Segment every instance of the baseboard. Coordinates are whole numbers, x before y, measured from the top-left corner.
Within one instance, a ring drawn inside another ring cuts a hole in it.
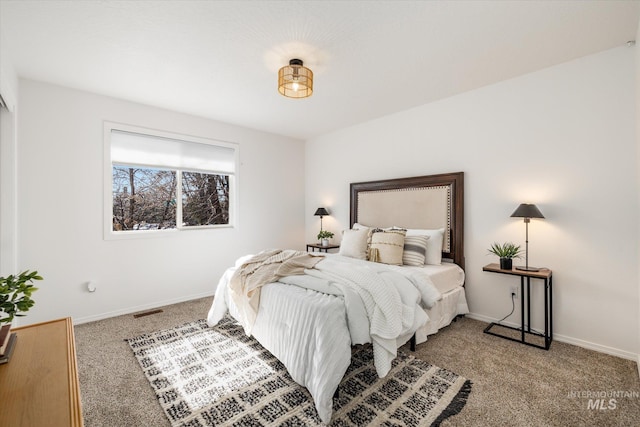
[[[154,302],[146,304],[103,313],[95,315],[87,316],[73,319],[73,323],[76,325],[105,319],[138,312],[174,304],[196,299],[213,296],[215,292],[205,292],[205,293],[186,296],[168,300]]]
[[[623,358],[629,360],[633,361],[637,361],[639,356],[637,354],[623,350],[594,343],[571,337],[561,335],[557,334],[554,334],[553,339],[562,342],[574,345],[607,354]]]
[[[555,333],[553,335],[553,340],[573,345],[622,358],[625,359],[634,361],[638,363],[639,375],[640,373],[640,355],[635,353],[583,340]],[[496,319],[474,313],[470,313],[465,316],[467,317],[488,323],[494,322],[498,320]],[[505,321],[500,322],[506,326],[519,327],[521,324]]]

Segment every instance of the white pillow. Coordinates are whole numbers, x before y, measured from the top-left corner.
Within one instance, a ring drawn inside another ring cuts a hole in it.
[[[369,229],[367,228],[360,229],[344,230],[342,234],[342,240],[340,245],[339,254],[345,256],[365,260],[367,259]]]
[[[427,250],[425,264],[432,265],[440,265],[442,261],[442,253],[444,238],[444,228],[435,230],[413,229],[407,229],[407,236],[429,236],[427,243]]]
[[[362,224],[356,223],[354,223],[352,227],[352,229],[365,229],[374,228]]]
[[[403,265],[416,266],[422,266],[425,264],[427,251],[427,246],[430,236],[425,235],[423,236],[406,236],[404,242],[404,249],[402,259]]]

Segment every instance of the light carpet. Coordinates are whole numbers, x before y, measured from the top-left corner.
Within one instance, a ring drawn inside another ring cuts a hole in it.
[[[242,328],[232,319],[227,317],[212,329],[202,320],[126,340],[132,349],[172,426],[322,426],[312,400],[307,390],[293,381],[282,364],[252,337],[247,337]],[[401,352],[394,361],[391,372],[384,378],[378,378],[373,363],[373,354],[370,346],[359,346],[353,349],[351,364],[339,387],[339,393],[334,399],[334,413],[330,426],[426,426],[437,425],[446,418],[459,412],[463,407],[471,390],[471,382],[465,378]]]

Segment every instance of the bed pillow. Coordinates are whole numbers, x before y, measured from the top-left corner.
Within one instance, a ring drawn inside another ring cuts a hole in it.
[[[414,266],[424,266],[426,259],[428,241],[431,237],[426,235],[422,236],[411,236],[407,235],[405,238],[404,243],[402,261],[403,265]]]
[[[352,229],[368,229],[372,228],[372,227],[358,223],[354,223],[352,227]]]
[[[376,262],[393,265],[402,265],[403,261],[403,253],[406,230],[396,229],[387,230],[377,229],[373,229],[371,235],[369,249],[369,260]]]
[[[352,229],[358,229],[362,230],[365,229],[369,231],[367,243],[366,254],[366,259],[369,260],[371,237],[371,232],[372,230],[378,228],[376,227],[372,227],[362,224],[356,222],[356,223],[353,224]]]
[[[444,237],[444,228],[434,230],[418,229],[407,229],[407,236],[429,236],[427,243],[427,250],[425,264],[432,265],[440,265],[442,262],[442,253]]]
[[[368,243],[369,233],[370,231],[367,227],[362,229],[358,229],[344,230],[342,236],[342,240],[340,245],[339,254],[345,256],[365,260],[367,259]]]

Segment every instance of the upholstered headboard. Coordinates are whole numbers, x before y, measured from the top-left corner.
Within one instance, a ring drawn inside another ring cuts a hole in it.
[[[450,259],[464,269],[464,172],[356,183],[350,185],[351,202],[350,221],[351,228],[356,223],[385,228],[394,226],[411,229],[445,229],[442,258]]]

